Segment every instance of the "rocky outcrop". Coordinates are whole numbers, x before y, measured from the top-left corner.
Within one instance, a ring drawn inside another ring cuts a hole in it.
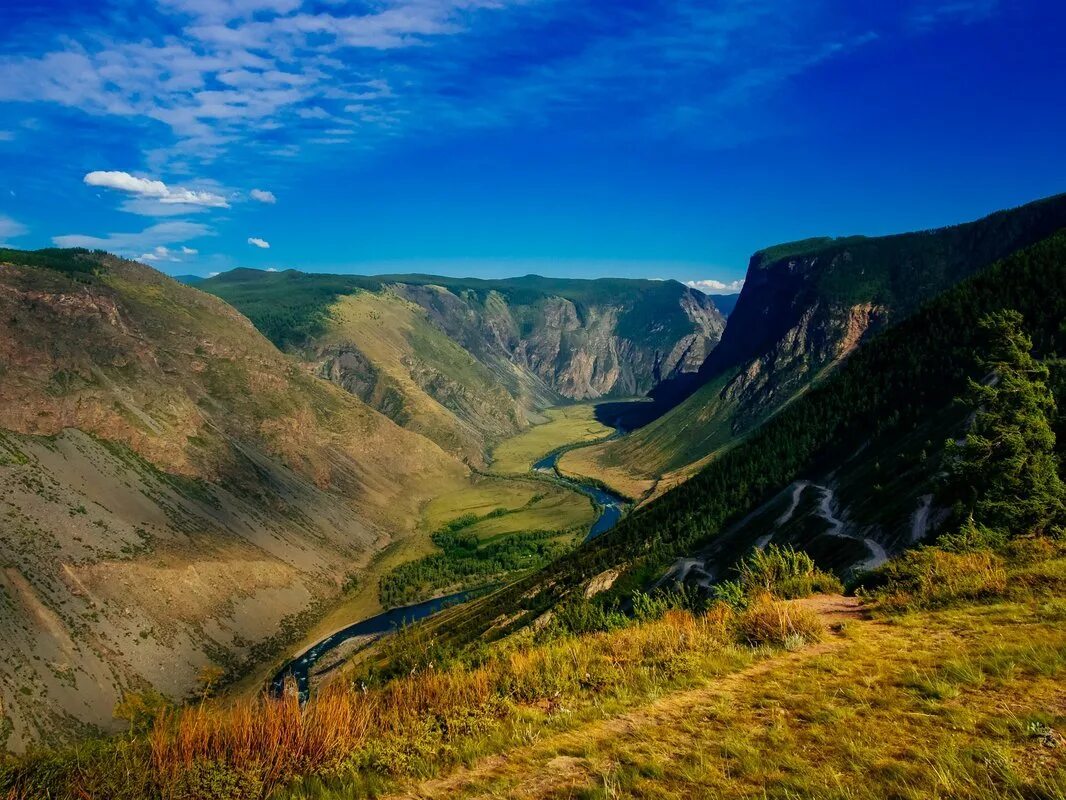
[[[655,401],[636,411],[653,419],[627,438],[601,446],[602,474],[628,464],[636,477],[683,472],[741,434],[750,431],[829,372],[872,337],[916,311],[922,303],[995,262],[1066,227],[1066,195],[1060,195],[949,228],[883,237],[817,238],[759,250],[751,259],[742,291],[719,343],[712,349],[698,371],[666,375],[654,392]]]
[[[513,386],[518,379],[512,370],[499,368],[503,361],[534,377],[531,387],[544,386],[557,397],[575,400],[644,394],[664,378],[697,370],[721,337],[726,322],[709,298],[699,292],[669,281],[656,288],[654,300],[645,304],[642,294],[648,287],[609,294],[590,302],[554,293],[527,297],[507,287],[480,292],[450,290],[444,286],[402,285],[391,287],[425,309],[432,322],[476,357],[506,375],[505,381]],[[561,291],[567,292],[566,281],[556,281]],[[639,285],[654,282],[631,281]]]

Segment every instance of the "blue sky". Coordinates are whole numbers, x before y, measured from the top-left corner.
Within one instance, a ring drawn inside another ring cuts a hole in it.
[[[138,0],[0,2],[0,241],[16,247],[91,246],[142,259],[171,274],[206,274],[239,266],[354,272],[414,271],[483,276],[526,274],[673,278],[735,288],[755,248],[820,234],[877,234],[949,224],[1066,189],[1063,3],[983,0],[904,0],[881,4],[811,0],[614,0]]]

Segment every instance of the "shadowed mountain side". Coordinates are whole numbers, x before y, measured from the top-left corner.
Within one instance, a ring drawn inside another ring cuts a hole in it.
[[[827,373],[870,337],[910,316],[922,304],[959,281],[1066,226],[1066,195],[1058,195],[962,225],[928,231],[873,238],[813,239],[768,248],[753,255],[743,289],[722,338],[697,372],[666,381],[652,392],[654,405],[630,407],[620,418],[626,428],[644,427],[633,435],[601,447],[598,459],[604,470],[629,468],[644,478],[682,471],[753,429]]]

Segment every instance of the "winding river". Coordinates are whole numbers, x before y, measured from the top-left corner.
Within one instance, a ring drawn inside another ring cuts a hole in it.
[[[584,484],[560,475],[556,465],[563,452],[557,452],[546,456],[532,465],[535,472],[548,475],[572,489],[590,497],[601,510],[586,536],[585,541],[596,538],[614,526],[621,517],[627,502],[624,498],[596,486]]]
[[[286,680],[290,675],[295,681],[302,701],[308,697],[311,673],[316,663],[325,655],[345,642],[361,637],[379,638],[403,626],[431,616],[444,608],[467,600],[473,592],[460,592],[387,611],[348,626],[321,640],[283,666],[272,679],[269,690],[272,695],[279,696],[283,693]],[[585,537],[585,542],[596,538],[614,526],[621,517],[627,503],[625,499],[601,488],[581,483],[563,476],[557,471],[557,462],[563,452],[556,452],[541,459],[533,465],[533,471],[550,476],[556,481],[591,498],[601,511]]]

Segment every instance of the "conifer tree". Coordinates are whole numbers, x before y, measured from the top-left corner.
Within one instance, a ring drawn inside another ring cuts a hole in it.
[[[1022,315],[1011,309],[989,314],[979,322],[984,341],[984,353],[979,361],[983,374],[981,381],[970,380],[964,402],[974,411],[964,443],[949,442],[949,453],[953,454],[953,480],[960,498],[961,510],[971,523],[1008,535],[1045,531],[1062,516],[1064,488],[1058,474],[1054,433],[1048,420],[1055,410],[1054,398],[1048,387],[1048,368],[1031,357],[1032,342],[1022,329]]]

